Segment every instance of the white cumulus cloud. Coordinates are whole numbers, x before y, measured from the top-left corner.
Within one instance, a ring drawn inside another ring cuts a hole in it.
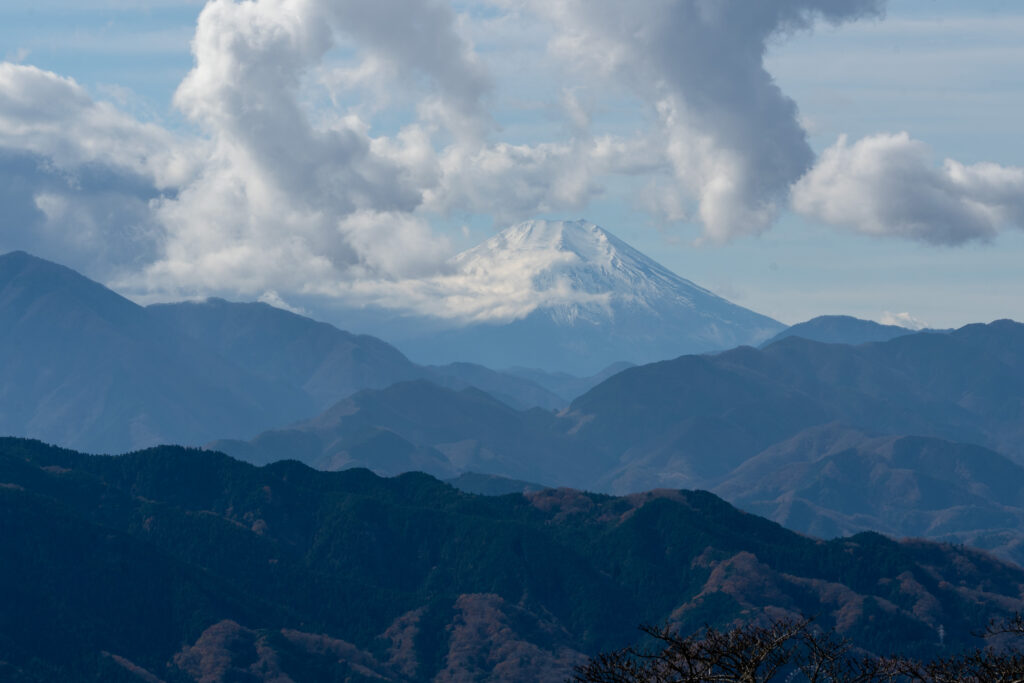
[[[140,122],[106,102],[96,101],[75,81],[32,66],[0,62],[0,205],[4,206],[0,228],[0,250],[25,249],[104,276],[121,271],[134,272],[157,257],[164,232],[152,213],[155,202],[197,176],[202,164],[205,143],[176,136],[158,125]]]
[[[935,165],[930,147],[905,133],[868,136],[850,145],[845,135],[823,153],[814,167],[793,186],[792,203],[795,210],[811,218],[871,235],[899,237],[946,245],[989,239],[1005,226],[1024,227],[1024,168],[1008,167],[987,163],[967,165],[948,159],[941,165]]]
[[[796,104],[781,91],[763,65],[769,42],[797,30],[809,28],[818,20],[837,23],[880,14],[884,0],[774,0],[768,3],[745,0],[638,0],[626,3],[616,0],[531,0],[528,5],[556,25],[551,50],[586,73],[614,79],[644,99],[656,113],[661,128],[655,132],[674,171],[676,197],[662,197],[656,204],[672,219],[681,219],[685,205],[696,199],[696,215],[706,239],[721,242],[742,234],[755,234],[768,228],[784,205],[788,189],[812,163],[814,157],[798,118]]]
[[[867,233],[948,245],[992,237],[1004,226],[1024,224],[1024,169],[988,164],[934,163],[928,147],[904,134],[841,140],[815,161],[796,105],[765,69],[765,52],[795,31],[880,16],[885,0],[472,0],[208,0],[199,17],[192,43],[194,65],[173,98],[190,127],[176,133],[118,109],[133,102],[132,92],[109,85],[92,94],[69,78],[23,64],[0,63],[0,250],[22,248],[68,263],[145,299],[208,296],[261,297],[278,305],[328,296],[463,319],[509,318],[533,309],[539,303],[577,296],[560,283],[539,290],[530,279],[542,264],[490,264],[484,273],[452,267],[452,243],[433,226],[489,217],[499,226],[545,214],[580,212],[597,201],[630,202],[665,220],[699,223],[705,241],[718,243],[767,230],[787,206],[813,219]]]
[[[228,287],[247,294],[263,288],[265,282],[293,291],[315,289],[327,281],[362,276],[394,276],[443,257],[443,241],[433,239],[426,223],[411,214],[422,202],[421,175],[407,164],[418,141],[414,136],[385,144],[370,136],[367,123],[351,114],[315,119],[302,104],[302,84],[342,34],[363,48],[372,60],[394,62],[399,70],[424,74],[436,82],[436,97],[451,107],[447,119],[479,120],[486,82],[467,47],[454,31],[454,13],[444,3],[397,0],[373,3],[314,0],[265,0],[242,3],[213,0],[201,12],[193,45],[196,64],[179,88],[174,103],[208,134],[215,147],[201,177],[157,209],[168,234],[164,257],[146,271],[147,287],[167,290],[183,284],[204,289]]]
[[[102,165],[147,178],[159,189],[174,187],[186,181],[194,173],[198,160],[194,150],[160,126],[139,122],[108,103],[94,101],[84,88],[71,79],[28,65],[0,61],[0,148],[15,149],[45,158],[60,168],[69,170],[87,165]]]
[[[362,280],[344,284],[345,298],[414,314],[424,314],[448,321],[463,322],[506,322],[527,316],[538,307],[587,308],[605,311],[611,302],[611,293],[587,291],[580,287],[573,269],[581,265],[581,256],[558,245],[559,223],[532,221],[513,227],[511,236],[504,232],[453,259],[441,272],[420,278],[399,280]]]

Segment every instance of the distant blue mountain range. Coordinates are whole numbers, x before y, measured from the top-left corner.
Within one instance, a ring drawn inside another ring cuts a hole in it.
[[[823,343],[790,336],[761,349],[742,347],[715,355],[692,355],[623,370],[583,394],[560,413],[516,410],[476,390],[451,391],[426,382],[400,383],[384,389],[359,392],[311,420],[266,433],[249,442],[217,441],[214,447],[258,464],[290,456],[326,470],[362,466],[390,474],[417,468],[447,479],[469,471],[550,485],[623,493],[659,488],[707,488],[791,526],[813,533],[846,533],[867,528],[974,543],[1024,562],[1024,403],[1024,325],[1008,320],[942,334],[922,332],[859,345]]]
[[[794,336],[825,343],[858,344],[887,341],[894,338],[918,332],[947,332],[951,330],[916,330],[894,325],[888,325],[844,315],[824,315],[789,327],[762,344],[763,347],[785,338]]]
[[[536,281],[567,285],[571,302],[550,305],[515,323],[423,332],[434,327],[404,321],[422,336],[402,341],[413,357],[435,365],[421,365],[378,337],[358,335],[261,303],[233,303],[218,299],[141,307],[67,268],[16,251],[0,258],[0,433],[29,436],[89,451],[122,451],[166,442],[197,444],[228,436],[239,438],[314,415],[357,390],[384,388],[399,381],[426,380],[454,390],[474,386],[514,408],[561,409],[581,393],[635,361],[662,359],[690,351],[717,350],[762,339],[782,328],[774,321],[733,305],[673,274],[591,223],[534,222],[515,227],[456,259],[464,268],[488,270],[494,260],[540,259],[554,265],[536,273]],[[510,370],[496,372],[480,363]]]
[[[325,470],[364,466],[389,475],[418,469],[449,480],[474,472],[483,477],[465,484],[496,492],[530,483],[623,493],[659,488],[702,487],[718,491],[734,502],[805,532],[827,534],[872,529],[973,543],[1024,563],[1024,445],[1024,325],[1005,320],[942,333],[909,331],[841,317],[815,319],[760,349],[746,346],[715,354],[689,355],[636,367],[620,364],[588,379],[522,368],[500,373],[472,363],[420,366],[380,339],[353,334],[264,304],[236,304],[220,300],[141,307],[68,269],[16,251],[0,258],[0,434],[27,436],[95,452],[119,452],[159,443],[208,444],[255,463],[295,458]],[[511,477],[513,485],[485,477]]]
[[[232,303],[216,300],[142,307],[69,269],[19,251],[0,256],[0,434],[28,436],[92,452],[119,452],[162,443],[200,444],[224,436],[249,437],[266,429],[314,415],[359,389],[387,387],[396,381],[426,379],[451,388],[479,387],[515,407],[563,408],[575,395],[599,380],[550,376],[551,391],[525,375],[502,373],[464,362],[441,367],[419,366],[381,339],[354,334],[260,303]]]

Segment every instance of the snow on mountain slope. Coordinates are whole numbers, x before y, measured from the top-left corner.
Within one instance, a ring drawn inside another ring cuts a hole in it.
[[[597,225],[583,221],[529,221],[511,227],[480,245],[458,255],[455,259],[459,271],[465,273],[484,273],[505,270],[510,263],[531,271],[535,292],[541,295],[538,309],[542,309],[557,323],[570,326],[584,321],[598,324],[614,320],[616,312],[626,308],[642,309],[654,314],[680,307],[697,312],[712,323],[720,319],[726,326],[738,307],[670,271]],[[707,330],[714,339],[718,330]]]
[[[642,363],[761,342],[784,329],[781,323],[729,302],[670,271],[597,225],[584,221],[565,222],[535,220],[516,225],[453,258],[451,279],[465,286],[458,304],[470,313],[460,321],[439,325],[437,319],[408,319],[405,325],[368,329],[398,344],[409,356],[421,362],[440,363],[462,360],[498,367],[523,366],[588,375],[618,361]]]

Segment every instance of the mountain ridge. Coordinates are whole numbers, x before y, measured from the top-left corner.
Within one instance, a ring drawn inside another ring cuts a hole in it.
[[[821,537],[842,536],[870,530],[896,537],[919,537],[983,547],[1024,567],[1024,467],[986,448],[927,437],[895,435],[871,436],[838,424],[809,429],[750,458],[714,488],[714,492],[741,508],[766,517],[795,530]]]
[[[397,381],[427,378],[454,389],[477,385],[518,408],[540,405],[549,410],[564,407],[568,401],[525,377],[509,375],[467,363],[431,368],[416,365],[387,342],[364,335],[358,335],[261,303],[241,304],[217,300],[156,305],[145,308],[70,269],[21,251],[0,256],[0,433],[40,438],[94,452],[122,452],[159,443],[204,444],[216,438],[248,438],[272,427],[315,415],[341,398],[366,387],[382,388]]]
[[[583,394],[558,415],[540,413],[533,417],[504,407],[462,434],[450,429],[443,441],[482,440],[488,450],[514,457],[513,442],[486,431],[490,420],[512,421],[536,454],[567,449],[566,455],[551,462],[566,464],[573,448],[584,448],[592,473],[613,468],[594,479],[572,482],[559,475],[541,482],[550,485],[575,485],[619,492],[676,484],[711,485],[744,460],[807,428],[838,421],[870,432],[920,435],[978,444],[1021,459],[1016,421],[1008,418],[1021,412],[1013,397],[1024,388],[1024,343],[1024,324],[997,321],[989,325],[970,325],[948,334],[921,333],[858,346],[830,344],[790,336],[761,350],[745,346],[715,355],[693,355],[625,369]],[[438,441],[420,442],[423,434],[439,434],[437,423],[424,412],[465,400],[456,394],[404,384],[362,393],[305,425],[321,430],[370,419],[373,426],[392,430],[419,445],[438,446]],[[487,472],[529,480],[529,472]],[[625,472],[640,466],[622,481],[613,473],[621,466]],[[359,417],[364,404],[376,417]],[[386,415],[397,409],[402,417],[396,421]],[[339,422],[324,419],[331,412],[341,417]]]
[[[918,333],[925,330],[915,330],[895,325],[885,324],[844,315],[822,315],[789,327],[759,345],[762,349],[789,336],[797,336],[813,341],[856,345],[864,343],[888,341],[899,336]]]
[[[115,457],[88,456],[21,439],[0,439],[0,602],[0,671],[33,680],[130,680],[141,672],[167,680],[207,680],[206,675],[235,680],[345,680],[438,681],[471,679],[489,673],[497,680],[562,680],[587,655],[636,643],[638,624],[668,621],[684,631],[767,616],[815,614],[821,628],[835,627],[862,649],[888,655],[896,642],[906,655],[941,652],[940,627],[947,647],[963,647],[979,624],[1023,610],[1024,571],[975,550],[918,542],[895,542],[873,533],[827,542],[802,536],[699,491],[657,491],[617,498],[562,489],[493,497],[470,496],[421,473],[384,480],[365,470],[320,473],[291,460],[257,468],[212,452],[168,446]],[[75,567],[76,581],[67,580],[67,567]]]
[[[169,328],[151,323],[144,309],[70,269],[20,252],[0,257],[0,373],[0,432],[48,437],[52,440],[100,451],[128,449],[134,444],[179,438],[200,443],[226,431],[242,436],[289,414],[294,419],[310,408],[289,387],[250,376],[210,351],[176,337]]]
[[[1024,536],[1013,528],[1024,508],[1002,498],[1003,512],[971,495],[969,486],[997,484],[971,468],[971,484],[931,475],[927,468],[949,462],[949,454],[978,454],[1024,490],[1022,423],[1024,386],[1024,324],[998,320],[989,325],[970,325],[947,334],[921,333],[860,345],[828,344],[791,336],[762,349],[742,347],[718,354],[688,356],[620,371],[575,400],[562,412],[522,411],[427,384],[404,384],[358,394],[317,419],[264,434],[250,446],[220,441],[214,445],[240,458],[253,457],[245,449],[257,446],[260,462],[299,456],[309,464],[329,467],[358,465],[374,468],[374,449],[366,443],[379,432],[390,432],[438,476],[450,478],[469,471],[544,484],[623,494],[656,488],[715,488],[739,482],[726,492],[731,500],[802,530],[837,533],[874,528],[896,534],[970,541],[1021,562]],[[829,441],[816,442],[820,453],[789,450],[785,464],[801,476],[784,477],[769,491],[750,498],[743,491],[758,492],[759,476],[741,476],[751,462],[830,425],[837,425],[855,435],[844,447],[875,463],[877,481],[893,488],[901,481],[921,494],[903,506],[875,496],[858,511],[839,507],[843,497],[824,495],[830,486],[871,486],[873,481],[846,459],[814,465],[815,457],[832,453]],[[878,450],[873,438],[914,446],[901,465]],[[927,508],[929,496],[947,496],[948,507]],[[396,472],[395,448],[388,447],[385,472]],[[826,479],[830,471],[843,474],[836,483]]]
[[[528,377],[515,376],[471,363],[453,363],[442,366],[421,366],[412,362],[394,346],[376,337],[348,332],[333,325],[259,302],[242,303],[211,298],[204,300],[150,305],[146,310],[165,324],[181,331],[195,341],[228,358],[247,371],[271,380],[293,384],[311,397],[320,412],[340,399],[366,388],[381,389],[398,382],[427,378],[441,386],[457,389],[474,386],[517,408],[541,407],[552,409],[564,407],[567,400],[543,387]]]

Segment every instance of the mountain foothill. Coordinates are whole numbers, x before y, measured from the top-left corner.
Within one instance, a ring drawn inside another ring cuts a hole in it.
[[[480,272],[500,258],[547,264],[535,282],[573,282],[584,294],[609,293],[596,309],[568,301],[539,307],[518,321],[450,327],[374,321],[381,311],[341,312],[340,327],[264,304],[211,299],[141,306],[70,269],[18,251],[0,256],[0,437],[0,625],[0,680],[221,681],[352,681],[561,680],[597,652],[642,643],[639,624],[670,624],[688,633],[703,625],[810,615],[869,653],[932,656],[973,645],[971,632],[1024,609],[1024,325],[1006,319],[949,330],[915,330],[829,315],[789,327],[726,301],[669,271],[601,228],[588,223],[531,221],[456,257],[453,265]]]

